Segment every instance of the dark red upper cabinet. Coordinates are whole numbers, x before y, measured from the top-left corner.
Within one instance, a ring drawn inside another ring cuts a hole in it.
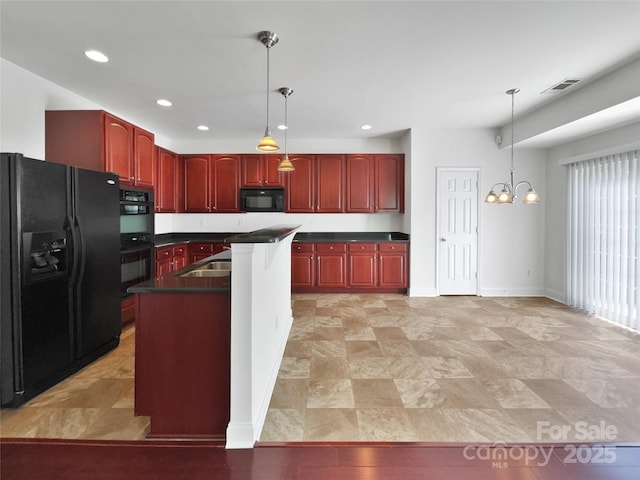
[[[240,211],[239,204],[239,192],[241,164],[241,155],[211,155],[210,177],[211,211],[218,212],[236,212]]]
[[[305,213],[314,212],[315,182],[314,155],[289,155],[290,160],[296,169],[290,172],[286,172],[285,182],[286,188],[286,211],[290,213]]]
[[[57,110],[45,112],[45,157],[47,161],[100,171],[105,171],[117,173],[122,184],[153,188],[155,184],[155,149],[153,133],[144,130],[102,110]]]
[[[323,154],[315,156],[316,184],[316,198],[315,211],[319,213],[345,213],[346,169],[346,157],[343,155]]]
[[[178,160],[178,156],[174,153],[158,146],[156,155],[157,161],[156,194],[155,196],[156,204],[155,208],[156,212],[173,213],[178,211],[178,183],[179,179]]]
[[[404,212],[404,155],[400,154],[387,154],[385,155],[375,155],[375,185],[374,190],[375,194],[374,205],[375,211]]]
[[[133,144],[134,160],[134,182],[136,186],[149,188],[153,188],[155,184],[156,166],[154,135],[149,132],[134,126],[133,131],[134,140]]]
[[[243,187],[273,187],[284,186],[283,177],[283,173],[278,170],[278,166],[280,162],[281,156],[273,154],[248,154],[241,157],[241,183]]]
[[[209,166],[210,155],[187,155],[183,157],[184,166],[185,200],[185,212],[211,212],[210,195]]]
[[[105,165],[106,171],[114,172],[119,175],[121,183],[133,185],[135,179],[132,155],[133,135],[133,127],[128,123],[118,118],[105,113]]]
[[[372,213],[374,210],[374,155],[368,155],[352,154],[347,156],[347,164],[346,211],[350,213]]]

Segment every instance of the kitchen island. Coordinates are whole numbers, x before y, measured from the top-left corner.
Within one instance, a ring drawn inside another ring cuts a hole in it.
[[[227,448],[250,448],[259,437],[292,321],[290,283],[290,248],[297,226],[277,226],[252,232],[234,235],[225,239],[230,249],[158,278],[131,287],[129,291],[137,295],[136,360],[136,414],[151,416],[151,428],[148,436],[158,438],[201,438],[226,439]],[[227,271],[222,264],[229,264],[233,267]]]

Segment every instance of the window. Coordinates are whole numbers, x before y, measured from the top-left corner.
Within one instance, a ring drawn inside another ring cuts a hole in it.
[[[569,165],[568,186],[569,201],[568,270],[568,303],[622,325],[638,330],[640,274],[640,263],[638,258],[640,251],[640,175],[638,167],[638,150],[576,163]]]

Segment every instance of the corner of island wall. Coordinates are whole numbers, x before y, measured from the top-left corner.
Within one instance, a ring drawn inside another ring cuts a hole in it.
[[[231,245],[232,270],[231,283],[231,326],[230,419],[226,433],[226,449],[252,448],[259,439],[265,420],[271,396],[274,388],[293,318],[291,304],[291,246],[295,233],[301,227],[280,225],[226,238],[225,242]]]

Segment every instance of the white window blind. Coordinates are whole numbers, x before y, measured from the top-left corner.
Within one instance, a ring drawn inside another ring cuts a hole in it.
[[[569,304],[630,328],[639,330],[640,248],[640,175],[638,167],[638,150],[580,162],[569,165],[568,186],[569,204],[568,267],[568,300]]]

